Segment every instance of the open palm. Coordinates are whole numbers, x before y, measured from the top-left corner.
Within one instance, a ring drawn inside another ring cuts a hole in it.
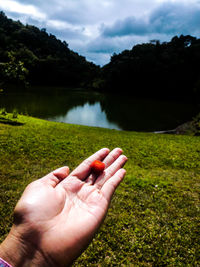
[[[24,242],[29,242],[38,249],[43,256],[49,259],[49,264],[54,265],[65,266],[72,263],[81,253],[86,248],[105,217],[111,198],[115,190],[125,175],[125,170],[122,168],[127,159],[122,153],[122,149],[117,148],[110,152],[105,148],[100,150],[81,163],[76,169],[69,174],[69,167],[63,167],[32,183],[25,190],[15,209],[15,227],[20,236],[23,236]],[[91,163],[95,160],[102,160],[106,167],[103,173],[96,175],[91,172]]]

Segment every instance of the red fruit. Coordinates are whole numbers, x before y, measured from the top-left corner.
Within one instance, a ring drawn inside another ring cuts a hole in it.
[[[92,171],[96,173],[100,173],[103,172],[104,168],[105,170],[105,164],[102,162],[98,160],[94,160],[96,161],[93,161],[91,165]]]

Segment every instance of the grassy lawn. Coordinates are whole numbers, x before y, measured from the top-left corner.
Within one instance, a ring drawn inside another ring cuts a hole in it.
[[[108,215],[97,235],[89,247],[76,262],[73,266],[200,266],[200,245],[199,241],[200,231],[200,137],[169,135],[129,132],[50,122],[19,115],[17,121],[23,124],[5,124],[5,118],[0,120],[0,236],[2,241],[8,232],[12,223],[12,214],[14,206],[28,183],[40,177],[54,169],[63,165],[67,165],[72,169],[84,159],[102,147],[107,147],[111,149],[115,147],[121,147],[129,160],[126,166],[127,174],[125,179],[117,190],[112,202]],[[11,119],[11,115],[7,114],[7,119]]]

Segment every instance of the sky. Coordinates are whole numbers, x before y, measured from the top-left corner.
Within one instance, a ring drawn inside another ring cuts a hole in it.
[[[101,66],[107,64],[114,53],[119,53],[126,49],[131,49],[134,45],[147,42],[151,40],[170,41],[173,36],[178,35],[191,35],[200,38],[200,0],[47,0],[0,0],[0,10],[4,11],[7,16],[15,20],[20,20],[22,23],[34,25],[40,28],[46,28],[46,31],[54,35],[59,39],[68,43],[69,48],[83,56],[89,61]]]

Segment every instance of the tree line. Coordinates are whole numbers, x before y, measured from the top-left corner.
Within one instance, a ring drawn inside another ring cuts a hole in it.
[[[6,16],[4,12],[0,12],[0,83],[7,82],[24,84],[26,79],[31,85],[54,85],[58,86],[60,85],[73,87],[82,86],[95,77],[100,68],[88,61],[83,57],[68,48],[68,44],[64,41],[58,40],[54,35],[46,33],[46,29],[40,29],[31,25],[24,25],[19,21],[14,21]]]
[[[189,35],[174,36],[170,41],[161,43],[159,40],[151,40],[150,42],[136,45],[130,50],[125,50],[118,54],[113,54],[109,63],[101,68],[88,61],[82,56],[69,49],[68,44],[64,41],[60,41],[53,35],[47,33],[45,29],[40,29],[31,25],[24,25],[19,21],[14,21],[10,19],[2,12],[0,12],[0,85],[6,82],[24,84],[28,82],[32,85],[48,85],[88,88],[103,92],[126,94],[145,97],[179,99],[186,98],[199,99],[200,93],[200,39]]]
[[[97,80],[93,82],[93,86],[97,89],[102,91],[124,93],[140,96],[176,99],[188,98],[199,99],[200,93],[200,39],[189,35],[185,36],[181,35],[179,36],[174,36],[171,41],[162,43],[158,40],[153,40],[148,43],[139,44],[134,46],[131,50],[126,50],[118,54],[114,54],[111,58],[110,62],[101,69],[101,73]]]

